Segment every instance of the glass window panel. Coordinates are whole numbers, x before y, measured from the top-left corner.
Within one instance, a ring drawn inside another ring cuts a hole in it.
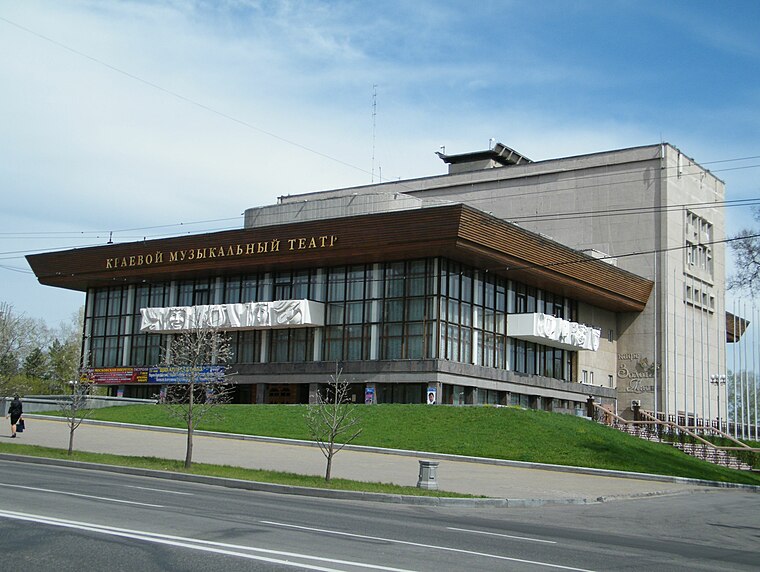
[[[480,276],[480,273],[477,273],[473,279],[473,303],[477,305],[483,305],[483,281]]]
[[[344,323],[344,308],[343,303],[329,303],[327,306],[327,324],[333,325],[342,324]]]
[[[120,354],[121,338],[115,337],[105,337],[104,358],[104,364],[108,366],[117,366],[121,364]]]
[[[438,311],[437,313],[438,303],[438,297],[427,297],[427,320],[433,321],[437,319]]]
[[[534,343],[528,342],[526,344],[526,353],[525,362],[526,368],[525,372],[529,374],[536,374],[536,347]]]
[[[284,273],[284,272],[277,275],[274,282],[274,300],[286,300],[293,299],[292,294],[292,277],[290,273]]]
[[[307,271],[301,271],[294,273],[293,278],[292,294],[292,299],[309,299],[310,295],[309,287],[310,285],[310,273]]]
[[[446,357],[450,360],[455,361],[459,361],[459,352],[460,348],[459,341],[459,327],[455,325],[448,325],[447,330],[447,340]]]
[[[146,340],[144,335],[138,335],[132,337],[131,351],[130,356],[130,365],[145,365],[144,359],[145,357]]]
[[[420,359],[424,357],[424,328],[422,323],[413,323],[407,325],[407,344],[406,359]]]
[[[362,300],[364,297],[364,267],[352,267],[347,274],[347,299],[352,300]]]
[[[346,326],[347,350],[346,352],[348,360],[360,360],[363,358],[362,353],[362,345],[363,337],[362,339],[363,326],[360,325]]]
[[[521,372],[525,372],[525,342],[521,340],[514,340],[512,348],[513,348],[513,356],[512,363],[514,371]]]
[[[460,332],[461,346],[460,355],[459,360],[465,363],[471,363],[472,359],[472,331],[470,328],[466,328],[462,327]]]
[[[484,311],[483,329],[490,332],[493,332],[495,327],[495,314],[493,309],[489,308],[485,308]]]
[[[285,329],[281,330],[274,329],[276,330],[271,330],[271,347],[270,349],[272,362],[276,362],[279,363],[288,361],[289,339],[289,330]]]
[[[107,312],[107,304],[108,302],[107,291],[103,290],[95,291],[94,298],[94,316],[105,316]]]
[[[205,288],[200,288],[195,290],[194,289],[193,301],[193,305],[207,305],[211,303],[211,293],[209,289]]]
[[[146,353],[144,365],[157,365],[160,361],[163,336],[152,335],[147,337]]]
[[[108,311],[108,315],[115,316],[121,314],[121,306],[122,298],[120,289],[113,289],[109,291]]]
[[[95,336],[104,336],[106,332],[106,318],[97,318],[93,320],[92,335]]]
[[[122,320],[118,317],[111,317],[107,319],[106,334],[114,336],[121,333],[120,325]]]
[[[383,354],[382,359],[402,359],[402,324],[386,324],[383,329]]]
[[[324,272],[315,271],[311,273],[310,280],[310,284],[309,299],[317,301],[324,302],[326,293],[325,282],[326,284],[326,277]]]
[[[468,303],[462,303],[460,309],[460,323],[464,326],[470,327],[472,324],[472,306]]]
[[[236,363],[254,363],[258,361],[257,348],[258,346],[254,331],[244,331],[238,333]]]
[[[104,367],[103,356],[103,351],[105,344],[105,338],[100,337],[91,339],[91,362],[94,367]]]
[[[495,351],[495,336],[490,333],[485,333],[483,336],[483,347],[484,351],[483,358],[483,365],[489,367],[494,367],[495,363],[494,355]]]
[[[425,294],[425,290],[426,280],[424,276],[412,276],[408,281],[409,290],[408,294],[411,296],[421,296]]]
[[[241,287],[240,302],[246,302],[257,301],[258,286],[257,282],[256,277],[249,277],[244,278],[242,282]]]
[[[448,322],[454,324],[459,324],[459,301],[452,299],[448,299]]]
[[[223,303],[227,304],[238,303],[240,302],[241,285],[239,276],[232,278],[228,278],[226,281],[223,298]]]
[[[155,285],[151,287],[150,294],[150,302],[149,307],[165,307],[169,305],[168,300],[169,285],[161,285],[155,286]]]
[[[498,312],[504,313],[506,310],[506,286],[504,282],[500,280],[498,284],[496,284],[496,288],[495,307]]]
[[[345,271],[343,268],[331,269],[328,284],[328,300],[333,301],[341,301],[345,299]]]
[[[472,275],[470,270],[468,268],[462,272],[461,279],[461,297],[462,301],[468,302],[472,302],[473,298],[473,294]]]
[[[150,307],[150,287],[146,286],[138,286],[135,290],[135,313],[138,313],[140,308]]]
[[[346,304],[346,323],[350,323],[354,324],[363,323],[363,309],[364,305],[363,302],[351,302]]]
[[[450,272],[448,276],[448,291],[447,293],[450,298],[460,299],[460,276],[458,272]]]
[[[495,295],[496,289],[495,285],[490,277],[486,281],[484,287],[484,306],[491,308],[495,308]]]
[[[502,369],[506,367],[506,337],[497,335],[495,338],[496,349],[495,354],[495,361],[494,366]]]
[[[256,301],[273,301],[273,281],[271,275],[266,274],[259,277],[258,282],[257,297]]]
[[[415,298],[407,300],[407,315],[406,317],[407,321],[422,321],[425,316],[425,302],[426,302],[424,298]]]
[[[389,322],[402,321],[403,317],[404,304],[403,300],[386,300],[384,304],[384,321]]]
[[[472,310],[473,315],[472,318],[472,325],[479,330],[483,330],[483,308],[479,306],[475,306]]]
[[[325,360],[328,361],[343,360],[343,326],[331,326],[325,328]]]

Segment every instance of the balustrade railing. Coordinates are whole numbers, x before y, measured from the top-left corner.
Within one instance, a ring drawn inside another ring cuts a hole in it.
[[[635,408],[633,420],[626,419],[599,404],[591,402],[588,413],[596,421],[605,424],[641,438],[670,443],[689,454],[720,465],[733,466],[738,461],[743,469],[760,469],[760,448],[754,448],[734,438],[726,431],[710,423],[705,424],[691,416],[680,416],[670,415],[666,417],[663,413],[655,413]]]

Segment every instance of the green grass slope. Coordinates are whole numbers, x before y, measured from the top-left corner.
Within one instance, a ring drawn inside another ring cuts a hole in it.
[[[669,445],[644,441],[582,418],[545,412],[506,407],[455,407],[416,405],[377,405],[368,407],[360,406],[362,433],[353,443],[361,445],[553,464],[620,470],[760,485],[760,474],[726,469],[688,456]],[[224,405],[213,409],[213,417],[203,421],[198,428],[203,430],[298,439],[310,439],[304,419],[306,405]],[[165,406],[140,405],[107,408],[94,411],[91,419],[150,425],[182,427],[181,422],[171,416]]]

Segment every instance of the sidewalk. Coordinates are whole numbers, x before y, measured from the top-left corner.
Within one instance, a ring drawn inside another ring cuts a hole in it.
[[[681,494],[714,490],[700,483],[652,480],[643,475],[636,478],[590,474],[491,464],[487,462],[467,462],[446,456],[394,454],[345,449],[334,456],[332,477],[416,486],[420,459],[438,459],[437,480],[441,490],[506,499],[517,499],[546,502],[585,502],[666,494]],[[316,475],[324,475],[325,459],[318,448],[296,442],[275,442],[197,432],[194,437],[193,461],[197,462]],[[187,433],[110,424],[89,424],[85,422],[75,431],[74,450],[136,456],[184,459]],[[68,428],[65,421],[26,415],[28,429],[14,442],[66,449],[68,445]],[[2,434],[0,440],[9,439],[7,434]]]

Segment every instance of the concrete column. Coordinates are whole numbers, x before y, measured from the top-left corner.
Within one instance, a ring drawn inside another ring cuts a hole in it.
[[[319,384],[315,383],[309,383],[309,404],[317,404],[317,396],[319,389]]]
[[[132,330],[134,317],[132,313],[134,305],[135,295],[136,290],[134,285],[129,285],[127,293],[127,307],[129,311],[124,321],[124,330],[122,334],[124,341],[121,366],[125,366],[130,363],[130,359],[132,340]]]
[[[256,397],[256,404],[262,404],[265,402],[266,390],[266,384],[260,383],[255,385]]]

